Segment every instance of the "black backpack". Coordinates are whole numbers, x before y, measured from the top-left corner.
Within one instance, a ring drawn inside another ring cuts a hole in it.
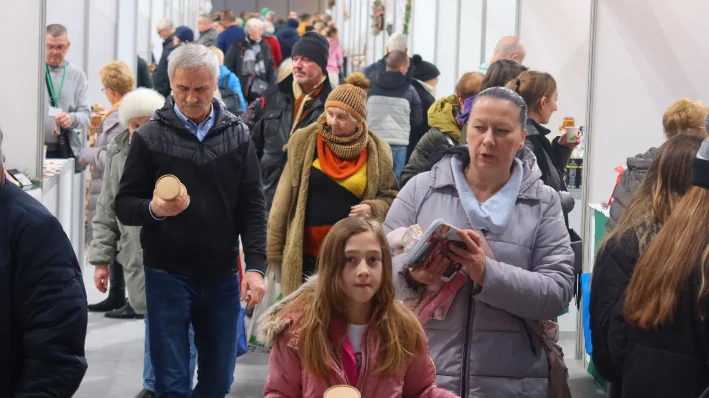
[[[219,92],[222,98],[222,101],[228,111],[237,116],[239,116],[243,113],[242,106],[240,99],[236,92],[229,88],[228,89],[228,84],[231,74],[228,74],[219,88]]]

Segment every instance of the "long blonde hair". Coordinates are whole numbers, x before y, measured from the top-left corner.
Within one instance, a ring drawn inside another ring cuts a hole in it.
[[[690,201],[705,200],[709,198],[699,199],[704,194],[691,186],[691,166],[702,141],[699,137],[679,135],[669,140],[660,148],[641,186],[633,196],[629,207],[618,226],[612,231],[612,236],[617,236],[642,226],[646,229],[640,240],[641,253],[627,289],[624,304],[624,314],[627,321],[644,329],[656,328],[672,321],[682,286],[698,263],[701,252],[708,244],[702,243],[704,232],[698,233],[694,224],[702,225],[709,213],[709,207],[705,207],[708,213],[703,216],[701,207],[709,206],[709,200],[696,208]],[[658,233],[649,243],[649,235],[654,225],[663,225]]]
[[[392,260],[388,243],[381,226],[377,221],[360,217],[349,217],[336,223],[327,235],[322,245],[318,262],[318,276],[315,291],[312,295],[304,295],[291,302],[283,309],[283,313],[302,312],[297,331],[300,335],[299,351],[307,370],[314,375],[324,379],[331,373],[329,361],[332,356],[341,362],[341,354],[344,341],[344,336],[338,341],[332,341],[331,337],[333,324],[337,322],[347,324],[345,313],[345,302],[340,279],[346,263],[344,252],[347,241],[353,236],[371,231],[381,244],[382,256],[382,286],[372,299],[377,312],[370,326],[379,334],[380,342],[379,365],[374,374],[389,375],[396,375],[401,373],[414,356],[421,353],[426,342],[421,326],[416,316],[395,299],[395,289],[393,279]]]

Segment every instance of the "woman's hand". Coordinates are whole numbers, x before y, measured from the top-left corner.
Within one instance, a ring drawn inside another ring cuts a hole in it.
[[[460,234],[466,246],[465,250],[455,245],[450,245],[451,252],[449,253],[450,259],[463,265],[466,269],[471,279],[479,285],[483,285],[486,262],[486,256],[482,247],[482,241],[480,236],[475,232],[471,230],[461,230]]]
[[[451,263],[450,259],[441,254],[437,254],[426,267],[415,269],[408,269],[409,277],[419,284],[427,285],[429,289],[435,289],[441,286],[443,282],[441,278],[444,273]]]
[[[368,204],[361,204],[354,206],[351,208],[351,212],[349,215],[350,217],[359,216],[368,217],[372,217],[373,215],[371,206]]]
[[[568,142],[568,137],[566,133],[565,133],[560,136],[558,143],[560,143],[559,144],[567,147],[573,150],[574,149],[580,145],[581,140],[579,134],[579,137],[576,141],[572,142]]]

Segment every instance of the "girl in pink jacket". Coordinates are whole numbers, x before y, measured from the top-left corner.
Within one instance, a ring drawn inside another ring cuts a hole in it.
[[[360,391],[363,398],[396,398],[400,397],[451,398],[457,395],[435,387],[435,369],[429,354],[425,335],[416,316],[395,299],[390,250],[381,225],[375,221],[361,217],[349,217],[335,224],[324,240],[319,261],[319,274],[311,278],[296,291],[268,310],[261,320],[259,338],[272,347],[268,376],[264,393],[265,398],[320,398],[330,386],[349,385]]]
[[[326,36],[329,43],[329,56],[327,70],[331,83],[335,86],[339,85],[339,79],[340,67],[344,65],[343,50],[339,41],[338,32],[336,27],[332,26],[332,27],[327,28]]]

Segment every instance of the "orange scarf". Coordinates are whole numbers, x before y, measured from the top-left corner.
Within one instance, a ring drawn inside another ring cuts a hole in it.
[[[295,98],[293,108],[293,125],[296,126],[302,121],[306,113],[307,109],[311,106],[314,101],[314,99],[320,95],[324,86],[321,82],[312,92],[308,94],[304,93],[299,97]],[[303,103],[307,96],[308,100]],[[301,112],[301,104],[303,108]]]
[[[357,158],[349,160],[344,160],[335,155],[328,145],[326,143],[321,134],[317,134],[317,151],[322,171],[331,178],[338,180],[342,180],[352,176],[366,164],[368,157],[368,149],[365,147]]]

